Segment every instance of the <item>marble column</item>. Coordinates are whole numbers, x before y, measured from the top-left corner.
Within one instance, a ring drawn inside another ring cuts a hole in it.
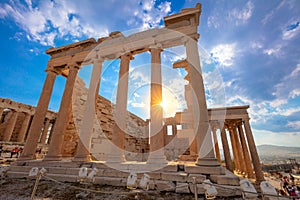
[[[49,103],[53,88],[55,79],[56,77],[56,73],[52,71],[48,71],[48,72],[42,91],[38,104],[36,108],[28,134],[24,148],[23,152],[20,157],[19,160],[26,160],[35,159],[35,154],[38,143],[39,138],[42,128],[44,124],[44,120],[47,112]]]
[[[264,177],[262,170],[261,164],[259,158],[256,148],[255,142],[253,137],[249,121],[249,118],[245,118],[244,121],[244,125],[247,139],[251,156],[254,169],[256,178],[256,181],[260,183],[261,182],[265,180]]]
[[[223,127],[221,131],[221,137],[223,148],[224,155],[225,159],[226,168],[230,171],[233,172],[232,160],[231,157],[229,147],[228,141],[227,139],[225,127]]]
[[[13,112],[8,122],[4,133],[3,136],[2,140],[7,142],[10,141],[12,135],[15,127],[18,116],[19,113],[16,111],[11,110],[11,112]]]
[[[50,120],[49,118],[46,118],[45,121],[43,132],[42,131],[40,142],[42,144],[46,144],[46,138],[49,130]]]
[[[245,172],[247,171],[246,168],[244,156],[242,151],[241,144],[239,138],[239,136],[237,132],[237,128],[235,124],[233,128],[233,135],[235,138],[236,147],[238,156],[239,161],[238,159],[238,161],[240,165],[240,170],[241,172]]]
[[[17,142],[24,142],[25,137],[27,130],[28,130],[31,117],[32,116],[28,113],[24,113],[25,115],[25,117],[20,130],[18,135]]]
[[[69,68],[69,72],[65,86],[64,91],[61,102],[56,121],[53,131],[52,139],[49,145],[48,153],[47,154],[44,159],[48,161],[61,160],[62,158],[61,152],[64,139],[64,135],[66,127],[68,123],[71,109],[72,99],[73,90],[79,67],[76,63],[72,63]]]
[[[213,133],[214,145],[216,157],[219,163],[223,162],[221,160],[221,159],[219,146],[217,137],[216,132],[217,131],[216,128],[211,129],[213,130]]]
[[[194,127],[196,134],[197,148],[198,156],[196,164],[202,166],[218,166],[220,165],[215,156],[214,151],[214,147],[212,141],[212,134],[208,118],[208,114],[206,102],[205,92],[199,55],[198,48],[197,40],[196,40],[190,38],[185,41],[186,52],[188,65],[188,70],[190,77],[190,81],[192,97],[192,101],[194,109],[193,110]]]
[[[116,101],[115,112],[114,116],[115,122],[113,129],[112,137],[112,141],[113,145],[112,144],[110,155],[109,153],[107,162],[124,162],[125,160],[124,149],[125,151],[125,137],[126,131],[125,133],[126,127],[127,109],[128,87],[128,78],[130,59],[132,58],[130,54],[126,54],[121,56],[119,76]]]
[[[233,128],[231,125],[229,128],[229,133],[231,141],[233,156],[234,154],[234,159],[235,169],[236,171],[240,171],[241,169],[239,161],[239,157],[237,151],[236,143],[234,135]]]
[[[166,164],[167,162],[166,158],[164,154],[164,145],[163,122],[163,108],[161,107],[162,97],[162,85],[161,62],[161,49],[157,48],[150,48],[151,56],[151,86],[150,93],[151,97],[150,102],[150,153],[148,158],[147,163],[162,164]]]
[[[100,82],[102,69],[102,64],[103,60],[98,59],[100,60],[95,59],[93,65],[92,76],[90,82],[89,88],[86,105],[85,111],[81,127],[79,131],[79,135],[80,137],[78,143],[78,145],[75,156],[73,160],[74,161],[81,161],[79,162],[87,161],[91,161],[90,148],[91,150],[91,139],[93,132],[93,128],[96,118],[96,112],[95,108],[96,104],[96,98],[98,95],[99,90],[100,86]]]
[[[241,143],[242,147],[243,156],[245,160],[246,170],[248,179],[249,178],[254,178],[253,170],[252,165],[249,154],[248,148],[246,142],[244,133],[243,129],[242,124],[238,124],[238,129]]]

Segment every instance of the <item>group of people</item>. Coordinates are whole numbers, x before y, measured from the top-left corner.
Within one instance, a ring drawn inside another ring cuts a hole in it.
[[[282,185],[281,183],[283,190],[281,191],[287,195],[294,197],[300,197],[300,186],[298,185],[296,185],[295,181],[295,177],[291,174],[288,175],[290,176],[283,176],[281,180]]]
[[[16,147],[13,148],[10,152],[10,158],[13,158],[14,155],[17,159],[21,153],[22,153],[23,149],[21,146],[20,148],[16,146]],[[2,153],[6,152],[5,150],[4,152],[4,147],[1,143],[0,148],[0,157],[2,157]]]

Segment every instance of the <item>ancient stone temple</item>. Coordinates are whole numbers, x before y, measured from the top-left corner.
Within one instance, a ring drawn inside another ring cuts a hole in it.
[[[249,106],[207,109],[204,86],[198,50],[198,29],[202,5],[198,4],[193,8],[184,9],[179,13],[164,17],[164,27],[152,29],[126,36],[119,32],[113,32],[107,37],[96,40],[92,38],[62,47],[48,49],[46,53],[51,56],[46,69],[47,75],[37,107],[28,111],[17,111],[6,103],[1,105],[1,122],[6,124],[7,131],[2,132],[2,140],[9,141],[15,141],[12,136],[18,112],[30,113],[31,119],[25,114],[21,131],[15,131],[19,142],[23,141],[26,134],[23,153],[16,163],[10,169],[7,175],[17,177],[24,177],[32,167],[45,167],[48,171],[48,175],[65,181],[76,181],[79,167],[99,168],[94,183],[116,185],[126,185],[126,179],[130,172],[136,172],[140,178],[143,173],[147,173],[152,181],[152,188],[159,188],[181,186],[176,192],[182,192],[186,193],[193,191],[191,184],[194,176],[201,187],[201,182],[206,179],[229,188],[239,186],[239,177],[233,174],[235,172],[254,179],[259,182],[264,180],[250,125],[247,110]],[[185,47],[186,53],[186,59],[173,63],[173,68],[184,68],[187,72],[185,90],[185,97],[187,104],[187,109],[170,118],[163,118],[162,95],[161,53],[164,49],[181,45]],[[130,62],[138,53],[149,52],[151,56],[150,119],[146,121],[127,111],[128,83],[128,74],[130,67]],[[120,59],[119,81],[117,87],[116,102],[114,105],[108,100],[98,95],[99,91],[103,61]],[[66,77],[66,82],[58,113],[51,119],[48,108],[55,79],[59,75]],[[78,77],[78,73],[85,65],[93,65],[92,75],[89,87]],[[37,159],[35,153],[41,139],[47,136],[47,153],[43,159]],[[225,161],[225,168],[221,164],[220,148],[217,135],[219,132]],[[229,132],[232,149],[229,145],[226,130]],[[225,195],[237,195],[223,191]],[[197,191],[203,193],[203,187]]]

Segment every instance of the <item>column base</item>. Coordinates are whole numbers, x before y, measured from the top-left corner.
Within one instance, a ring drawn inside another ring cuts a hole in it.
[[[61,161],[62,160],[62,156],[61,155],[53,156],[47,156],[47,154],[43,160],[44,161]]]
[[[167,162],[166,158],[164,154],[153,153],[150,153],[147,161],[147,164],[155,164],[164,165],[168,164],[168,160]]]
[[[71,160],[74,162],[88,162],[92,161],[91,155],[77,155]]]
[[[220,164],[216,158],[200,158],[198,157],[195,164],[199,166],[210,166],[214,167],[216,166],[220,166]]]

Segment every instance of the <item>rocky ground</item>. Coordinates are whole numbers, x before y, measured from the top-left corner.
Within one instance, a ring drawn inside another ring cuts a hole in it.
[[[142,192],[138,190],[130,190],[124,187],[101,186],[99,185],[85,185],[78,183],[67,183],[61,184],[51,181],[42,179],[39,184],[35,195],[35,199],[46,200],[65,200],[84,199],[119,200],[138,200],[136,199],[145,200],[193,200],[196,198],[190,194],[178,194],[171,192],[160,192],[156,191]],[[0,200],[29,200],[35,183],[35,179],[20,179],[2,178],[0,181]],[[205,199],[204,196],[199,196],[198,200]],[[89,190],[94,190],[99,192],[87,191]],[[236,200],[242,198],[235,198]],[[225,198],[218,198],[221,199],[227,199]],[[77,189],[82,188],[83,190]]]
[[[93,184],[71,183],[67,183],[55,182],[55,180],[48,180],[43,176],[38,185],[34,199],[47,200],[68,200],[81,199],[122,200],[138,200],[136,199],[145,200],[193,200],[195,199],[194,195],[190,194],[177,194],[174,192],[144,191],[140,190],[131,190],[124,187],[117,187],[102,185]],[[0,200],[29,200],[33,190],[35,183],[35,179],[26,178],[20,179],[9,178],[4,175],[2,177],[0,174]],[[3,169],[8,167],[10,163],[14,162],[15,158],[12,159],[8,158],[4,159],[0,158],[0,173],[2,169]],[[243,198],[216,198],[219,199],[234,199],[238,200]],[[200,196],[199,194],[198,200],[205,199],[204,195]]]

